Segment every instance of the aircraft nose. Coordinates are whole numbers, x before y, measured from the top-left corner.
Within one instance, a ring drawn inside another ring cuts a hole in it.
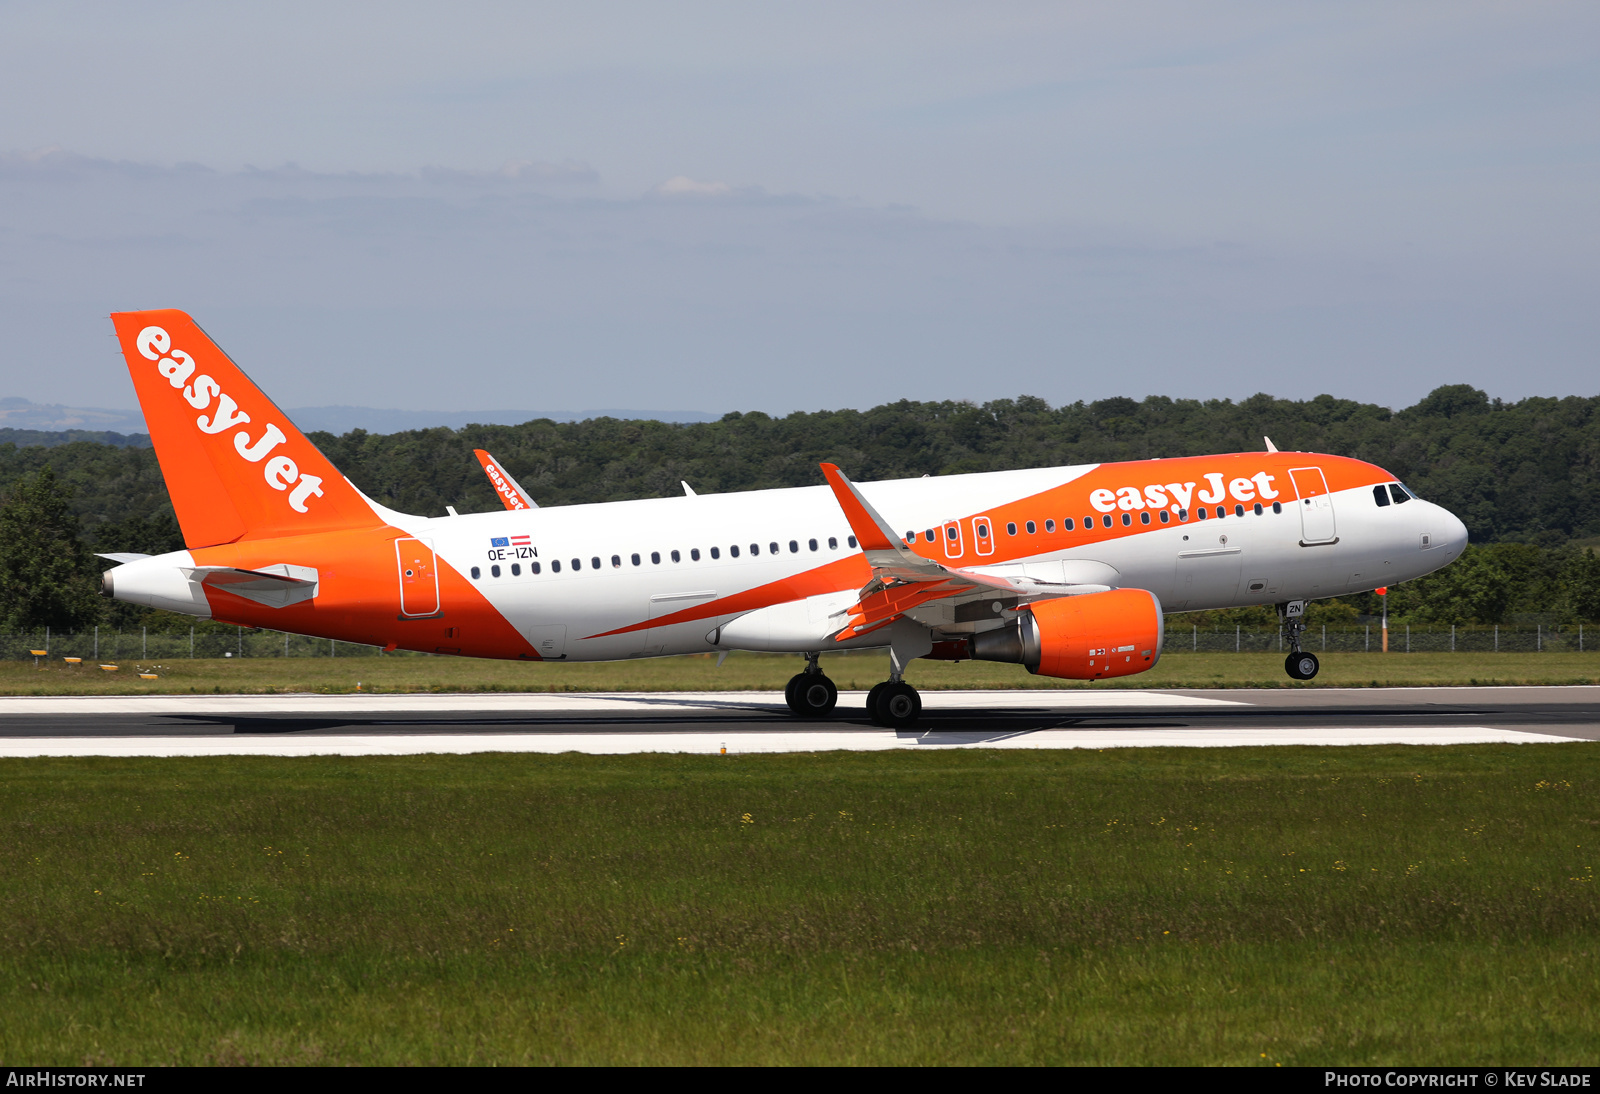
[[[1438,528],[1439,545],[1446,547],[1452,556],[1457,555],[1463,550],[1468,541],[1468,531],[1463,522],[1452,513],[1438,506],[1439,517]]]

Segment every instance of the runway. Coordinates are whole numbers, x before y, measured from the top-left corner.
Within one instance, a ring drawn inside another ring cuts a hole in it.
[[[496,752],[623,754],[645,752],[721,753],[962,748],[1110,748],[1181,746],[1539,743],[1600,740],[1600,687],[1297,689],[1251,691],[1037,690],[923,692],[924,714],[919,727],[897,731],[874,726],[864,717],[864,693],[842,693],[834,718],[802,722],[788,713],[780,693],[593,693],[66,697],[0,697],[0,757],[58,756],[375,755]]]

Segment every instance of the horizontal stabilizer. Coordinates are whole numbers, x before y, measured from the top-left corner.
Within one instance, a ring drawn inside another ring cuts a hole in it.
[[[95,556],[121,564],[125,564],[147,558],[153,557],[152,555],[133,552],[112,552],[108,553],[99,553]]]
[[[218,566],[202,566],[182,569],[189,578],[205,586],[275,608],[281,608],[315,598],[317,591],[319,576],[316,568],[281,563],[250,570]]]

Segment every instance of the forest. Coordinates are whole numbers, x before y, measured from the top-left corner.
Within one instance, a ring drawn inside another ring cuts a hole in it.
[[[1456,566],[1391,592],[1391,616],[1429,623],[1493,623],[1532,613],[1565,622],[1600,618],[1600,576],[1592,549],[1600,540],[1600,397],[1531,398],[1506,403],[1468,385],[1448,385],[1401,410],[1324,395],[1298,402],[1259,394],[1242,401],[1116,398],[1058,406],[1030,396],[981,403],[902,401],[863,410],[797,412],[779,418],[759,412],[731,413],[712,423],[672,423],[604,418],[572,423],[537,420],[514,426],[486,425],[377,434],[309,435],[364,492],[394,509],[423,514],[493,510],[499,505],[471,450],[486,447],[543,506],[678,494],[684,480],[702,494],[822,483],[818,462],[835,461],[858,481],[1262,449],[1268,436],[1280,449],[1327,452],[1376,462],[1466,521],[1473,546]],[[63,500],[64,533],[82,544],[83,565],[97,571],[91,551],[168,551],[182,545],[154,452],[145,437],[110,434],[50,434],[0,430],[0,491],[9,507],[48,471]],[[0,556],[0,618],[18,625],[18,569]],[[15,522],[0,521],[0,555],[27,548],[28,533]],[[1353,616],[1376,611],[1374,596],[1357,596],[1341,606]]]

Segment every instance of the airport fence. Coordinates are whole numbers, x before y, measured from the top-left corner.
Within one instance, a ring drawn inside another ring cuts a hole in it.
[[[1583,624],[1482,625],[1437,627],[1420,627],[1401,624],[1388,627],[1387,648],[1389,653],[1430,652],[1594,652],[1600,633],[1590,633]],[[1163,653],[1174,654],[1189,652],[1288,652],[1287,634],[1281,628],[1207,627],[1167,627]],[[1350,626],[1309,626],[1302,636],[1302,648],[1314,652],[1382,652],[1385,648],[1383,628],[1377,624]]]
[[[406,656],[434,656],[405,652],[383,653],[381,647],[266,630],[245,629],[168,632],[142,628],[128,632],[102,627],[87,631],[66,633],[50,631],[29,635],[0,635],[0,660],[30,660],[39,649],[53,659],[76,657],[88,661],[110,662],[120,659],[151,661],[194,658],[333,657]]]
[[[0,660],[30,660],[39,649],[53,659],[76,657],[89,661],[128,659],[155,661],[181,658],[435,656],[407,651],[384,652],[381,647],[266,630],[151,631],[147,629],[120,631],[102,627],[90,631],[67,633],[46,631],[31,635],[0,635]],[[1521,624],[1447,627],[1390,626],[1388,633],[1388,652],[1592,652],[1600,642],[1600,633],[1592,633],[1583,625]],[[1175,626],[1166,628],[1164,653],[1288,652],[1284,631],[1275,628]],[[1382,627],[1375,625],[1311,626],[1302,637],[1303,648],[1315,652],[1380,652],[1384,649]]]

